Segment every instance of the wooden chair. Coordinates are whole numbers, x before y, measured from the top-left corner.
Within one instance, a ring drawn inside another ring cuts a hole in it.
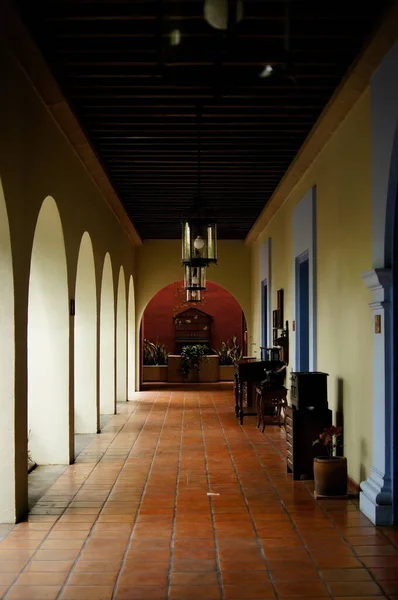
[[[257,428],[262,424],[262,432],[264,432],[267,420],[269,424],[276,424],[280,427],[285,425],[285,409],[287,406],[287,389],[283,386],[276,386],[272,384],[265,383],[261,388],[259,387],[256,388],[256,402],[258,419]]]

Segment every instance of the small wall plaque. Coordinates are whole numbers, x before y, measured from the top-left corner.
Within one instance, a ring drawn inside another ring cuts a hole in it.
[[[293,320],[292,323],[292,331],[295,331],[295,327],[296,323],[295,325],[295,320]]]
[[[378,314],[376,315],[375,316],[375,333],[377,334],[381,334],[381,316],[382,315]]]

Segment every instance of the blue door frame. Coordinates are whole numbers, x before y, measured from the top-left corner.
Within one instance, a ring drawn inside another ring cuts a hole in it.
[[[309,371],[310,359],[310,341],[309,320],[310,316],[309,293],[309,253],[307,251],[296,258],[296,274],[296,331],[296,367],[298,371]]]

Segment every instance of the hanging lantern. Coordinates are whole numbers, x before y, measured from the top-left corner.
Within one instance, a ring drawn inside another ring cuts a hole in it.
[[[201,291],[199,290],[186,290],[186,301],[189,302],[201,302]]]
[[[186,265],[201,267],[207,266],[212,263],[217,264],[217,227],[215,219],[202,217],[185,218],[182,223],[182,263]]]
[[[184,286],[185,290],[206,290],[206,267],[201,267],[193,266],[186,264],[184,267]]]

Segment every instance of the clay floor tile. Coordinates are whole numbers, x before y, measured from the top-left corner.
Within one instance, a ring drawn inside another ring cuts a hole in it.
[[[321,574],[326,582],[361,582],[372,581],[371,576],[367,570],[363,568],[356,569],[326,569],[322,570]],[[398,573],[397,578],[398,580]]]
[[[74,572],[93,573],[118,573],[121,567],[121,561],[115,560],[85,560],[79,559],[75,567]]]
[[[39,573],[24,571],[26,572],[21,573],[14,585],[17,586],[21,585],[26,586],[35,586],[39,585],[44,586],[62,586],[65,581],[67,577],[67,572],[37,572]]]
[[[257,599],[264,599],[275,598],[274,588],[270,582],[263,582],[261,583],[250,583],[229,585],[229,584],[223,586],[224,596],[225,600],[234,600]]]
[[[204,572],[217,570],[217,564],[215,560],[173,560],[172,566],[172,570],[178,572],[191,572],[204,571]]]
[[[61,585],[52,586],[54,585],[39,585],[31,586],[28,585],[24,586],[15,586],[10,589],[7,594],[7,599],[12,600],[56,600],[57,597],[61,588]]]
[[[218,585],[200,585],[196,586],[192,585],[183,586],[175,585],[171,585],[169,592],[169,600],[221,600],[221,592]]]
[[[268,584],[270,581],[270,577],[264,566],[264,570],[254,571],[222,571],[222,581],[223,585],[234,585],[255,584]]]
[[[63,590],[60,596],[60,600],[111,600],[113,592],[113,586],[77,586],[67,585]]]
[[[276,582],[275,586],[278,597],[282,599],[293,598],[293,597],[306,599],[313,598],[330,597],[329,593],[321,581],[312,581],[310,582]]]
[[[215,571],[213,572],[179,572],[173,571],[171,574],[171,586],[201,586],[212,585],[214,586],[218,585],[218,575]]]
[[[139,586],[132,588],[129,586],[118,586],[114,596],[114,600],[165,600],[166,596],[166,588],[158,586]]]
[[[354,547],[354,550],[357,555],[361,557],[364,556],[398,556],[398,549],[390,545],[381,545],[383,546],[377,545],[373,546],[372,544],[368,546],[362,546]]]
[[[25,572],[44,573],[52,572],[59,573],[67,573],[72,568],[73,564],[73,560],[59,561],[46,561],[34,560],[29,563],[26,567]]]
[[[335,597],[342,596],[365,596],[378,595],[383,596],[383,593],[380,587],[376,583],[372,581],[362,582],[354,581],[356,582],[339,582],[329,582],[328,586],[332,593]]]

